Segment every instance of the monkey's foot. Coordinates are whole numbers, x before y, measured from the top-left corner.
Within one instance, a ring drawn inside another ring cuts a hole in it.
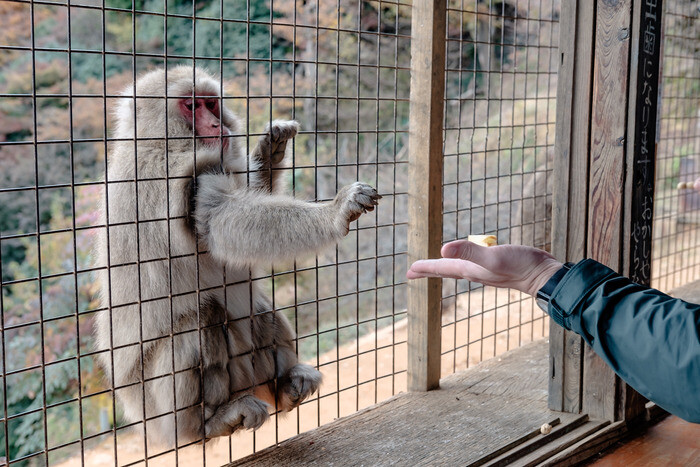
[[[299,123],[292,120],[288,121],[282,120],[274,120],[266,126],[265,130],[266,134],[261,142],[261,148],[263,160],[269,160],[272,165],[278,164],[283,160],[286,149],[287,141],[296,136],[299,128]]]
[[[291,410],[299,405],[305,399],[318,390],[322,380],[322,376],[320,372],[311,366],[306,364],[297,364],[288,370],[286,374],[279,380],[278,395],[278,401],[279,409],[286,411]]]
[[[341,216],[348,224],[359,218],[361,214],[372,211],[381,198],[376,189],[367,184],[360,182],[356,182],[351,185],[343,187],[336,196],[336,202],[340,202]]]
[[[268,408],[268,404],[250,395],[246,395],[236,400],[228,402],[218,407],[215,413],[205,422],[205,438],[211,438],[230,435],[239,428],[253,429],[254,430],[260,427],[269,417]]]

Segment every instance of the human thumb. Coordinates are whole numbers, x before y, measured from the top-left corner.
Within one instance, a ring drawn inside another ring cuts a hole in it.
[[[443,258],[457,258],[461,259],[470,260],[473,255],[473,249],[479,247],[473,243],[466,240],[455,240],[457,241],[450,242],[444,245],[441,250],[441,254]]]

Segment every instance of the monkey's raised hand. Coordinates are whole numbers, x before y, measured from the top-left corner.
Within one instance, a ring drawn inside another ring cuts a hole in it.
[[[271,170],[281,164],[284,158],[288,141],[297,135],[299,127],[299,123],[292,120],[287,121],[283,120],[274,120],[266,126],[265,131],[266,134],[262,136],[251,155],[252,162],[257,165],[260,175],[257,187],[269,192],[273,191],[276,184],[277,173]]]
[[[349,232],[349,224],[359,218],[361,214],[374,210],[374,206],[378,206],[378,200],[382,198],[378,193],[376,189],[367,184],[360,182],[356,182],[351,185],[346,186],[340,189],[334,200],[334,204],[338,210],[338,220],[345,228],[345,233]]]
[[[296,136],[299,128],[299,123],[295,121],[274,120],[271,124],[268,124],[265,129],[266,134],[263,138],[260,143],[263,147],[263,157],[266,157],[272,165],[276,165],[282,162],[286,151],[287,141]]]

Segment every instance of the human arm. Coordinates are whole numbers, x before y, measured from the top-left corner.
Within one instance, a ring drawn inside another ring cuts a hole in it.
[[[691,304],[653,289],[636,284],[593,260],[584,260],[575,265],[562,279],[554,291],[549,306],[549,314],[555,322],[581,335],[587,343],[622,379],[647,398],[672,413],[688,421],[700,423],[700,305]]]
[[[700,305],[690,304],[657,291],[634,283],[593,260],[583,260],[567,272],[554,290],[549,305],[549,313],[557,323],[578,333],[613,369],[619,376],[639,392],[665,409],[689,421],[700,423]],[[511,287],[534,295],[561,266],[550,254],[529,247],[508,245],[485,248],[463,240],[446,244],[442,249],[443,259],[418,261],[411,266],[407,274],[408,279],[423,277],[442,277],[463,278],[499,287]]]

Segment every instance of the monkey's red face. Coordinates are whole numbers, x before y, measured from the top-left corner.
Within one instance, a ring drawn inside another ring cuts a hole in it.
[[[220,140],[220,135],[224,137],[221,139],[224,149],[228,147],[228,138],[225,137],[232,132],[219,120],[220,113],[218,97],[204,98],[199,97],[194,99],[190,98],[181,99],[179,102],[179,109],[185,119],[194,129],[195,136],[200,137],[206,137],[201,139],[205,144],[212,145],[217,145]]]

